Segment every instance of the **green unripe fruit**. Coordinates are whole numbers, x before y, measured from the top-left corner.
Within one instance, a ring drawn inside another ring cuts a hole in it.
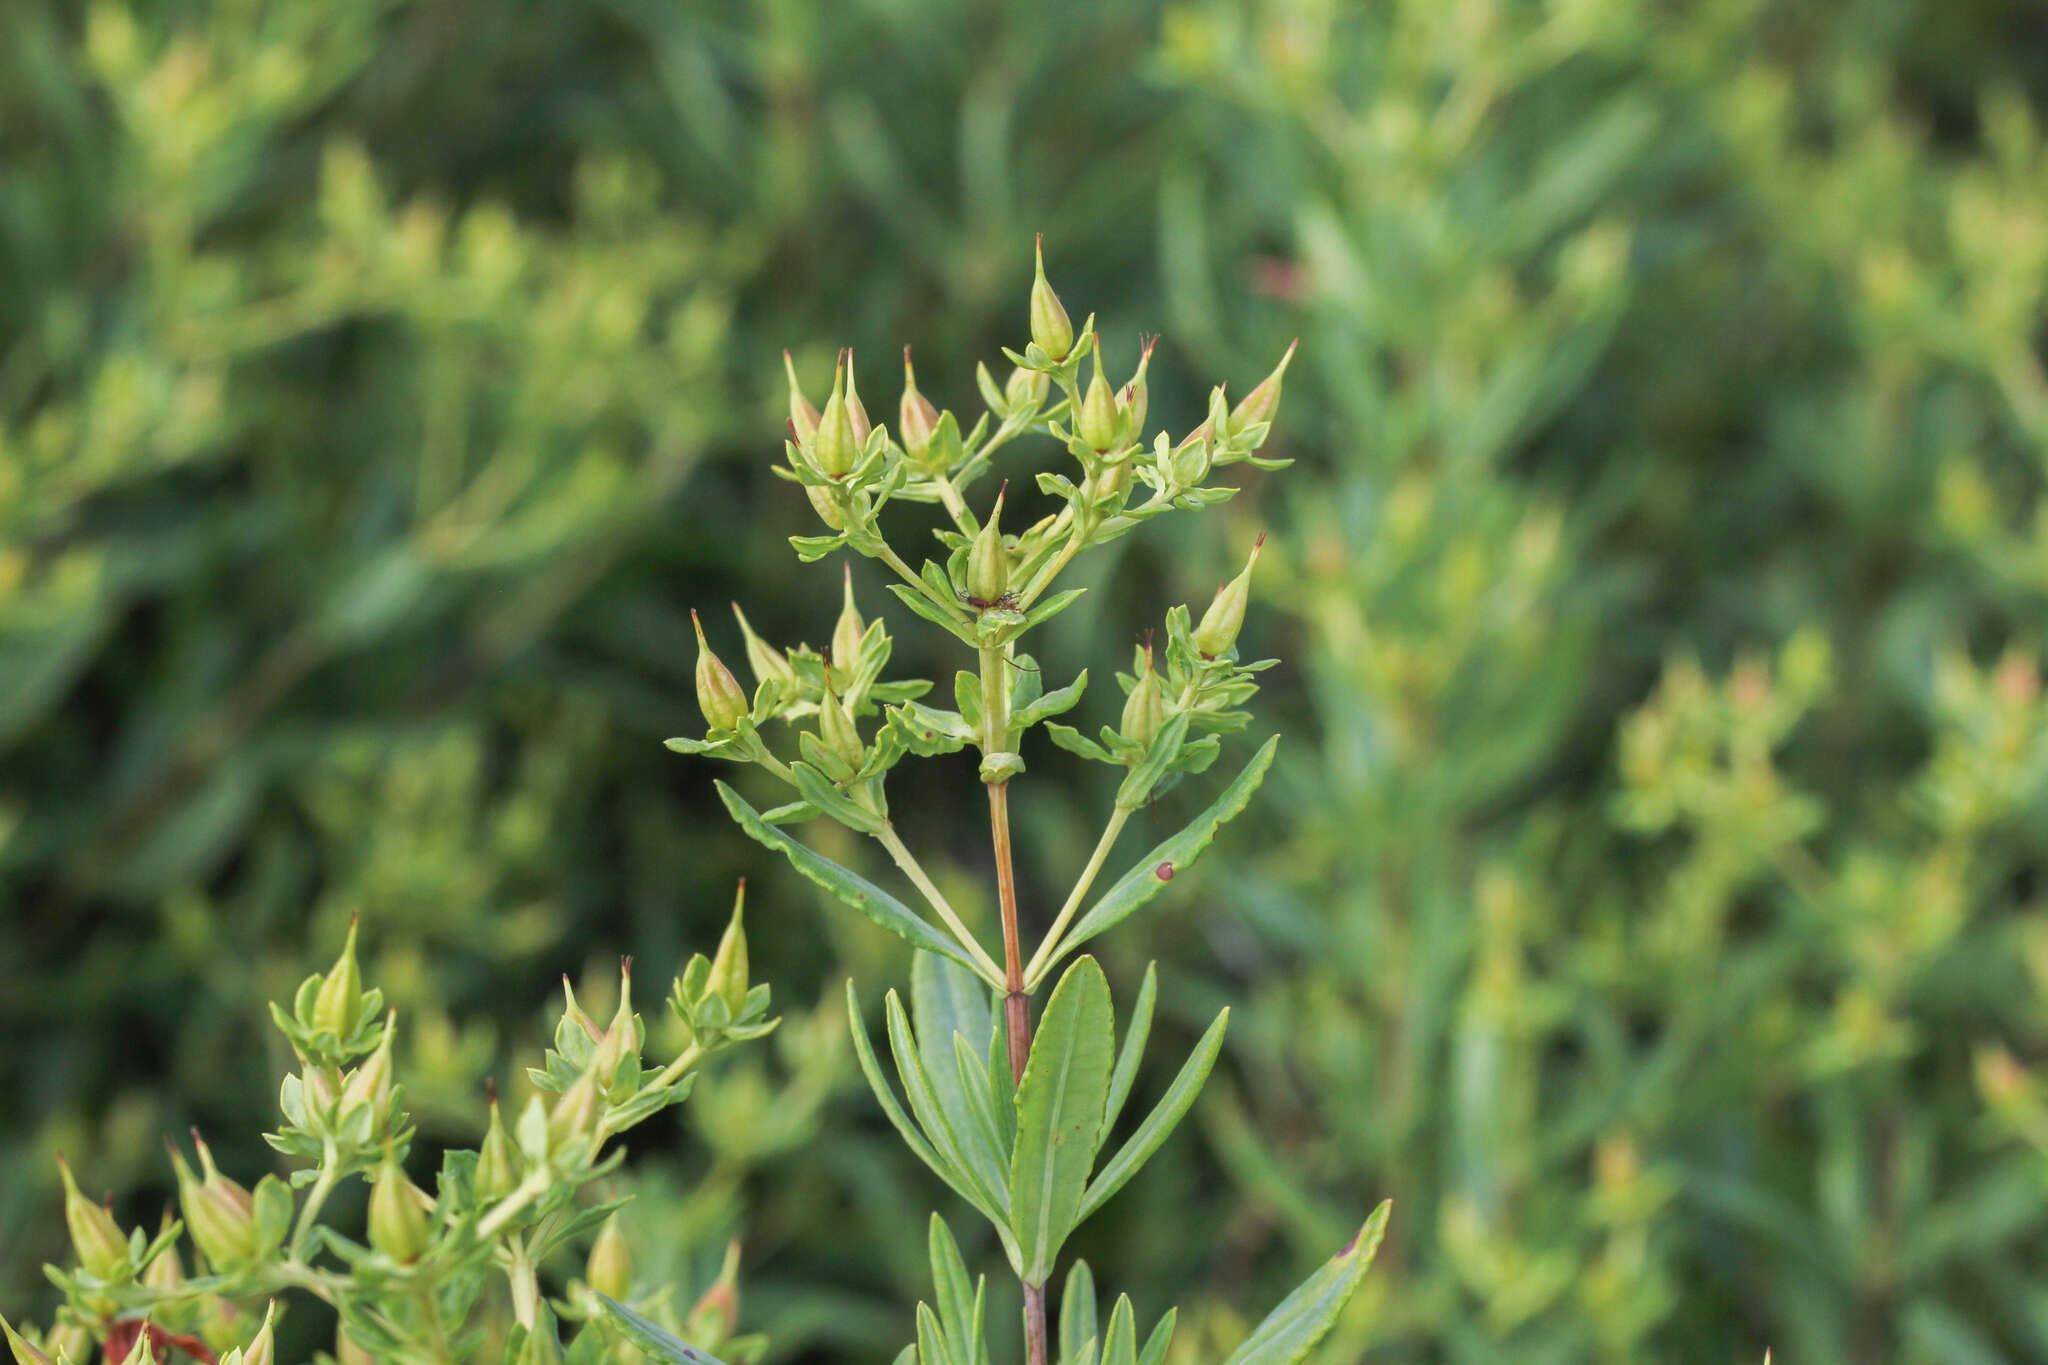
[[[698,658],[695,671],[695,688],[700,711],[710,729],[715,732],[731,732],[750,713],[750,706],[734,675],[709,647],[697,614],[693,608],[692,616],[698,647]]]
[[[830,644],[831,667],[844,677],[851,677],[857,663],[861,642],[866,633],[867,625],[858,610],[854,600],[850,562],[844,566],[842,610],[836,621]]]
[[[860,443],[846,397],[846,368],[843,360],[835,376],[834,386],[819,420],[811,445],[811,454],[820,471],[836,480],[844,477],[853,470],[858,458]]]
[[[1197,650],[1209,659],[1227,653],[1233,646],[1242,624],[1248,600],[1250,577],[1265,541],[1262,535],[1255,544],[1244,570],[1220,588],[1194,633],[1193,642]]]
[[[387,1148],[384,1160],[373,1183],[369,1202],[368,1237],[372,1246],[393,1260],[405,1264],[417,1261],[427,1250],[432,1237],[422,1193],[404,1173],[391,1149]]]
[[[842,761],[850,769],[859,769],[865,757],[865,749],[853,720],[835,693],[828,687],[820,703],[819,720],[819,737],[827,751]]]
[[[59,1165],[65,1192],[65,1214],[68,1229],[80,1266],[92,1275],[103,1280],[113,1280],[127,1266],[128,1241],[107,1209],[87,1199],[79,1190],[68,1164],[60,1156]]]
[[[783,353],[789,393],[789,421],[799,443],[809,445],[814,439],[820,423],[820,412],[807,400],[799,385],[790,354],[786,349]]]
[[[330,1032],[344,1040],[353,1030],[362,1006],[362,981],[356,954],[358,922],[352,915],[342,953],[323,980],[315,999],[311,1021],[315,1029]]]
[[[490,1124],[480,1149],[474,1180],[475,1193],[480,1203],[493,1203],[508,1197],[520,1183],[519,1155],[503,1125],[498,1103],[494,1094],[490,1104]]]
[[[906,346],[904,355],[905,385],[899,405],[899,438],[905,450],[914,462],[925,466],[940,419],[938,411],[917,389],[909,350]]]
[[[1084,395],[1078,420],[1079,432],[1084,442],[1098,452],[1106,451],[1118,444],[1121,433],[1121,422],[1114,394],[1102,373],[1098,351],[1095,373]]]
[[[1063,360],[1072,348],[1075,335],[1068,314],[1047,280],[1043,266],[1042,237],[1041,233],[1036,242],[1036,273],[1030,296],[1030,328],[1032,340],[1054,361]]]
[[[967,592],[971,601],[985,607],[1000,601],[1009,590],[1011,565],[999,526],[1004,494],[999,494],[994,508],[971,544],[967,567]]]
[[[1162,727],[1166,718],[1164,692],[1159,676],[1152,666],[1151,652],[1148,646],[1145,652],[1143,670],[1127,699],[1121,716],[1120,731],[1123,736],[1139,744],[1149,746]]]
[[[720,996],[728,1006],[735,1019],[742,1011],[749,986],[750,967],[748,945],[743,925],[745,882],[741,880],[731,917],[718,946],[707,981],[708,989]]]
[[[623,1302],[630,1297],[634,1275],[634,1260],[629,1246],[618,1225],[618,1218],[615,1214],[606,1220],[592,1246],[586,1263],[585,1278],[591,1289]]]

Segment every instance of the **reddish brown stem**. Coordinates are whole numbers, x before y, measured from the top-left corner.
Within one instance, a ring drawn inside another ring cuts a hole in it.
[[[1011,846],[1006,783],[988,784],[992,832],[1003,932],[1006,966],[1005,1018],[1010,1066],[1014,1082],[1021,1083],[1028,1059],[1031,1037],[1030,1001],[1024,982],[1013,859]],[[1048,1365],[1047,1318],[1044,1285],[1023,1283],[1027,1365]]]

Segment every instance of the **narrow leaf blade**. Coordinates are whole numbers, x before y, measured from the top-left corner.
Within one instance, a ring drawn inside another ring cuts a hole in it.
[[[1084,956],[1067,971],[1049,1000],[1017,1093],[1018,1135],[1010,1172],[1011,1226],[1024,1260],[1023,1278],[1030,1284],[1045,1284],[1060,1247],[1078,1219],[1105,1112],[1114,1050],[1114,1020],[1108,984],[1098,963]]]
[[[1225,1008],[1197,1044],[1166,1093],[1134,1134],[1103,1167],[1088,1188],[1078,1218],[1085,1218],[1122,1187],[1168,1137],[1194,1101],[1216,1060],[1228,1022],[1229,1010]]]
[[[1391,1207],[1390,1201],[1379,1205],[1350,1244],[1310,1276],[1257,1327],[1227,1360],[1226,1365],[1295,1365],[1328,1330],[1365,1276],[1384,1234]]]

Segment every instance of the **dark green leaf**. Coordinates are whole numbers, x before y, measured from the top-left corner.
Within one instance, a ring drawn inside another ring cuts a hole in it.
[[[1022,1278],[1032,1284],[1044,1285],[1061,1245],[1076,1222],[1101,1131],[1114,1050],[1113,1013],[1108,984],[1097,962],[1084,956],[1065,973],[1048,1002],[1017,1093],[1018,1135],[1010,1172],[1011,1224],[1023,1261]]]

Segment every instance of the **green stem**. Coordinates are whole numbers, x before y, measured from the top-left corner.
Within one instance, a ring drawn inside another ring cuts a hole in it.
[[[1115,808],[1084,869],[1025,970],[1026,990],[1035,990],[1051,966],[1060,939],[1097,876],[1131,813],[1129,809],[1120,805]]]
[[[700,1044],[693,1042],[688,1048],[659,1073],[654,1083],[657,1088],[673,1084],[688,1070],[704,1057],[705,1053]]]
[[[993,986],[1001,986],[1003,979],[1001,970],[959,918],[955,911],[896,833],[892,825],[885,825],[875,836],[889,852],[896,864],[917,887],[950,931],[973,959],[979,972]]]
[[[324,1144],[318,1175],[302,1208],[289,1245],[289,1253],[292,1261],[302,1261],[305,1246],[316,1223],[319,1212],[334,1188],[339,1176],[339,1152],[331,1140]]]

